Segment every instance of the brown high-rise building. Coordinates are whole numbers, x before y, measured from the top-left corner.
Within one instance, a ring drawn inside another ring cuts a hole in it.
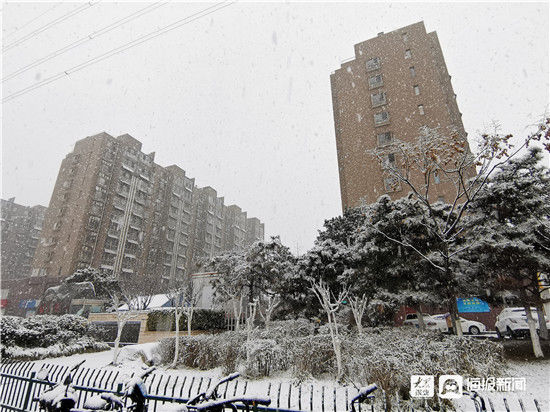
[[[223,244],[226,208],[212,187],[197,188],[193,178],[188,177],[183,169],[175,165],[163,167],[154,162],[154,153],[142,153],[140,141],[126,134],[115,138],[105,133],[81,139],[62,162],[45,220],[41,241],[35,253],[32,276],[63,279],[77,269],[90,266],[121,277],[140,276],[149,283],[160,287],[177,278],[181,278],[194,269],[191,262],[238,247],[233,243]]]
[[[394,199],[407,195],[409,191],[404,185],[396,185],[390,176],[385,175],[379,162],[369,151],[387,145],[396,140],[411,142],[418,137],[423,126],[435,129],[452,139],[459,139],[464,143],[466,136],[456,100],[436,32],[426,33],[423,21],[385,34],[380,32],[376,37],[355,45],[355,57],[342,63],[340,68],[331,75],[331,84],[342,203],[343,209],[376,201],[382,194],[388,194]],[[453,188],[450,184],[436,180],[429,194],[432,198],[445,201],[454,200]],[[389,152],[387,161],[395,161],[395,154]],[[419,182],[420,176],[412,176],[413,181]]]

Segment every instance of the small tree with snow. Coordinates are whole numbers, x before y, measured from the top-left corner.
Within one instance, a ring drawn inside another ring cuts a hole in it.
[[[191,282],[184,280],[180,280],[171,287],[167,293],[167,295],[171,300],[174,308],[175,332],[175,345],[174,358],[171,366],[175,368],[179,355],[179,336],[180,330],[179,326],[181,317],[185,314],[187,322],[187,332],[188,336],[191,336],[192,321],[195,309],[200,299],[202,291],[201,289],[195,290]]]
[[[336,361],[337,371],[337,380],[340,381],[343,375],[341,338],[337,320],[337,313],[342,303],[346,298],[348,294],[348,289],[345,287],[341,289],[337,296],[334,295],[329,288],[326,283],[321,280],[311,281],[311,289],[317,298],[326,316]]]
[[[352,312],[357,328],[359,334],[363,334],[363,328],[362,323],[364,314],[368,304],[369,300],[365,294],[360,295],[362,296],[356,296],[350,295],[348,301],[349,299],[350,308]]]
[[[259,306],[260,306],[258,310],[260,316],[264,322],[266,329],[269,329],[273,313],[278,306],[280,305],[281,301],[280,296],[276,294],[268,294],[260,299]]]
[[[244,261],[244,257],[242,253],[230,252],[216,256],[211,260],[210,265],[217,273],[217,277],[211,281],[215,297],[219,302],[225,304],[230,303],[232,307],[235,324],[235,330],[239,331],[243,309],[243,302],[245,294],[245,288],[246,282],[244,278],[244,272],[246,269]]]
[[[140,314],[137,310],[137,295],[115,277],[112,276],[108,277],[110,288],[108,291],[111,301],[111,308],[115,313],[117,324],[117,334],[114,343],[114,348],[112,364],[114,365],[118,365],[118,359],[120,351],[120,341],[125,324],[133,319],[139,318]]]

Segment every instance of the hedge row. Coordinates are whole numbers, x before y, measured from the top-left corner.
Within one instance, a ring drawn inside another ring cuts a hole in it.
[[[225,329],[225,312],[220,310],[196,309],[193,314],[192,321],[192,330],[220,330]],[[175,321],[174,310],[153,310],[148,313],[147,324],[147,330],[152,331],[175,331]],[[185,314],[182,314],[179,324],[180,330],[185,330],[187,327],[187,318]]]

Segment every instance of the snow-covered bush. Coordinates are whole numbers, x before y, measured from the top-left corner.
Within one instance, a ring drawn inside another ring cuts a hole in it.
[[[177,364],[192,368],[197,368],[202,370],[206,370],[222,366],[224,373],[231,373],[235,371],[237,367],[237,362],[241,349],[246,341],[246,337],[245,333],[228,332],[219,334],[206,334],[180,337],[180,349]],[[175,342],[174,338],[161,339],[159,351],[163,363],[169,364],[174,360]]]
[[[360,387],[370,383],[375,383],[390,395],[400,391],[404,397],[408,392],[411,374],[459,374],[465,376],[495,376],[502,364],[502,347],[497,343],[483,340],[463,339],[430,331],[420,332],[416,329],[400,328],[366,328],[362,335],[344,334],[342,342],[343,380]],[[313,326],[309,326],[303,321],[275,322],[270,330],[253,330],[251,339],[247,341],[245,332],[228,332],[217,334],[180,337],[181,350],[178,363],[187,367],[206,369],[222,367],[224,373],[240,372],[250,377],[270,376],[278,372],[289,371],[299,381],[311,378],[335,378],[337,372],[330,334],[322,327],[317,334],[313,334]],[[172,362],[174,353],[174,338],[162,340],[160,347],[162,362],[168,364]],[[292,324],[300,327],[288,328]]]
[[[248,361],[244,362],[244,375],[251,377],[259,377],[270,376],[274,371],[285,370],[289,368],[289,358],[284,347],[279,344],[273,339],[252,339],[244,344],[244,353],[248,355]],[[247,359],[240,353],[242,361]]]
[[[0,320],[1,351],[3,356],[33,358],[48,356],[58,356],[90,350],[99,350],[108,349],[107,345],[98,343],[92,338],[89,324],[85,318],[75,315],[64,315],[60,316],[48,315],[42,315],[25,318],[10,316],[3,316]]]
[[[307,319],[299,318],[300,319],[289,320],[271,321],[270,325],[268,330],[262,329],[257,332],[262,339],[279,339],[283,337],[305,337],[314,334],[315,325]]]
[[[99,342],[88,336],[84,336],[79,338],[73,339],[68,342],[64,342],[56,343],[46,347],[36,347],[32,348],[16,346],[8,346],[0,345],[2,353],[2,357],[23,360],[31,360],[55,357],[68,356],[81,353],[102,351],[111,349],[107,343]]]
[[[404,397],[408,396],[411,374],[429,375],[458,374],[464,376],[495,376],[502,365],[502,346],[496,343],[484,340],[464,339],[430,331],[420,332],[416,329],[402,328],[371,328],[362,335],[348,336],[343,343],[343,354],[346,380],[360,386],[373,382],[389,394],[399,393]]]

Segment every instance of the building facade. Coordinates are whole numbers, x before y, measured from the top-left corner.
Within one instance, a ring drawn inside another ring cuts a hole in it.
[[[1,225],[1,243],[0,245],[1,257],[0,271],[2,280],[17,279],[25,278],[30,276],[33,257],[40,237],[45,214],[47,208],[43,206],[38,205],[30,207],[15,203],[15,197],[8,200],[1,199],[0,209]]]
[[[408,195],[408,189],[402,185],[395,184],[391,177],[385,174],[378,160],[370,151],[390,144],[394,141],[412,142],[419,136],[421,127],[427,126],[452,139],[457,139],[467,146],[467,135],[464,129],[454,93],[436,32],[427,33],[423,22],[419,22],[356,44],[354,57],[342,63],[340,68],[331,75],[331,86],[341,193],[342,209],[376,201],[381,195],[388,194],[394,199]],[[444,201],[452,200],[454,187],[450,184],[436,179],[430,190],[431,197]],[[413,182],[421,184],[423,176],[412,176]],[[396,154],[388,153],[387,161],[394,162]]]
[[[134,279],[157,289],[191,273],[197,260],[211,257],[223,251],[238,248],[236,243],[223,243],[226,230],[226,213],[233,216],[233,207],[227,208],[212,187],[198,188],[184,170],[175,165],[163,167],[154,162],[155,153],[144,153],[140,142],[128,134],[116,137],[101,133],[80,140],[62,162],[45,220],[41,239],[35,254],[32,271],[33,277],[53,277],[61,280],[78,269],[90,266],[125,279]]]

